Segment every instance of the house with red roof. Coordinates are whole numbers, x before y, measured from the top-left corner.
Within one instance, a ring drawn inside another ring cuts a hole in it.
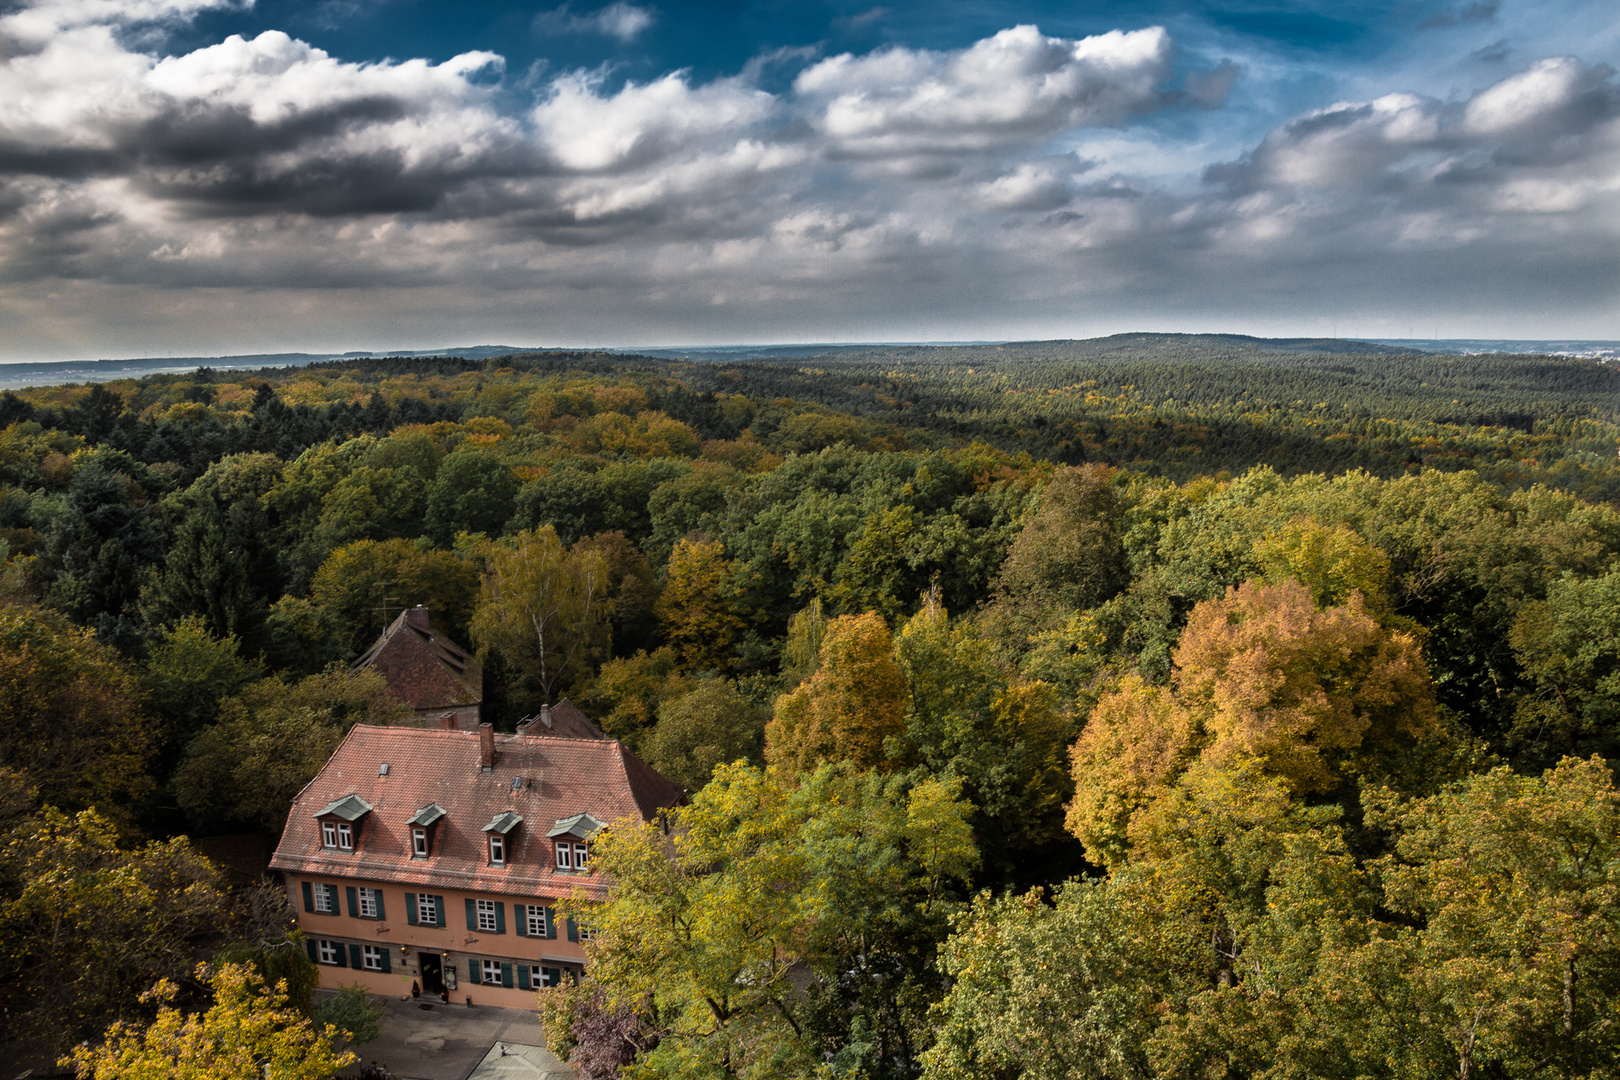
[[[448,991],[455,1002],[531,1008],[534,990],[579,975],[589,932],[557,910],[561,898],[603,899],[608,885],[591,865],[590,842],[599,831],[621,821],[654,821],[685,800],[685,792],[615,741],[552,733],[533,722],[521,734],[496,734],[488,723],[474,730],[356,725],[294,803],[270,867],[282,872],[323,987],[358,982],[376,994],[404,994],[414,982],[430,995]]]
[[[386,627],[369,649],[354,664],[355,669],[370,668],[380,672],[395,695],[411,707],[417,719],[433,727],[449,726],[473,731],[479,727],[483,694],[483,672],[475,657],[432,625],[428,608],[419,606],[405,610]]]

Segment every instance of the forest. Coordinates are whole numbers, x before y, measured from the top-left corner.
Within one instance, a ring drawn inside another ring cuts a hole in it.
[[[585,1078],[1616,1077],[1620,1037],[1620,367],[1589,359],[1411,353],[1353,342],[1138,334],[1081,342],[838,350],[821,355],[708,362],[560,351],[484,359],[403,356],[46,387],[0,393],[0,1043],[75,1059],[81,1077],[135,1077],[175,1041],[218,1042],[257,1016],[255,1054],[311,1079],[341,1068],[357,1005],[318,1003],[275,889],[232,880],[197,850],[210,836],[281,832],[289,803],[354,723],[402,723],[408,710],[351,663],[402,607],[419,604],[485,664],[485,715],[504,730],[564,696],[690,793],[673,833],[622,823],[596,842],[595,860],[616,882],[608,900],[574,912],[597,931],[585,980],[538,995],[549,1039]]]

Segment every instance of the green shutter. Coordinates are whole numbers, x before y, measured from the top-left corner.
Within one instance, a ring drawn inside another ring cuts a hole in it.
[[[446,927],[446,908],[445,899],[443,896],[435,895],[436,923],[437,927],[442,928]]]
[[[543,970],[547,986],[554,987],[561,985],[561,969],[556,967],[545,967]]]
[[[500,984],[505,988],[513,988],[513,969],[510,963],[503,962],[500,966],[502,983]]]
[[[478,928],[476,914],[475,901],[472,899],[465,899],[465,911],[468,931],[476,931]]]
[[[408,925],[418,925],[418,917],[416,899],[416,895],[407,891],[406,897],[407,921]]]
[[[314,913],[313,893],[312,884],[305,881],[302,885],[302,893],[306,912]]]
[[[363,970],[363,964],[361,948],[358,944],[351,944],[348,946],[351,962],[351,967],[357,970]]]
[[[385,920],[386,916],[382,889],[373,889],[376,907],[376,919],[379,921]]]
[[[554,940],[557,936],[555,914],[554,908],[550,907],[545,907],[546,937]]]
[[[306,950],[311,961],[318,963],[318,954],[316,941],[312,938],[305,938]]]
[[[384,974],[391,973],[391,951],[389,947],[385,946],[378,946],[381,950],[381,969]]]
[[[343,967],[347,967],[346,952],[342,943],[335,943],[336,966]]]
[[[345,887],[349,913],[350,917],[358,918],[360,913],[358,904],[356,887]]]
[[[530,989],[531,985],[530,966],[525,964],[516,965],[518,987],[524,989]]]
[[[478,984],[480,980],[479,977],[479,961],[475,959],[469,959],[468,963],[469,967],[469,982],[472,984]]]
[[[327,890],[329,914],[333,916],[341,916],[340,900],[337,886],[328,884],[323,886]]]
[[[496,902],[495,906],[496,926],[496,934],[506,934],[505,905],[503,902]]]
[[[568,940],[572,942],[579,942],[577,925],[574,919],[569,918],[566,920],[567,936]]]
[[[514,927],[516,936],[527,937],[527,906],[520,904],[513,904],[514,916]]]

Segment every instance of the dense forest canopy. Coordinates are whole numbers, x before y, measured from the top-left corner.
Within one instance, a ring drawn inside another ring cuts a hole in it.
[[[674,845],[626,826],[599,845],[620,886],[607,904],[578,914],[600,929],[586,983],[548,996],[551,1035],[594,1077],[637,1059],[643,1075],[1060,1076],[1610,1076],[1620,1020],[1620,887],[1613,769],[1620,752],[1620,366],[1557,357],[1429,355],[1343,342],[1129,334],[1098,341],[862,349],[743,363],[555,352],[492,358],[362,358],[251,372],[210,372],[0,393],[0,825],[14,835],[0,870],[1,991],[20,1037],[92,1039],[113,1019],[156,1016],[132,982],[100,983],[78,1008],[29,926],[46,880],[82,884],[79,933],[111,940],[130,931],[92,916],[107,866],[193,898],[162,919],[130,971],[207,990],[173,942],[224,904],[183,836],[281,827],[288,802],[351,725],[408,719],[380,679],[347,668],[401,607],[420,604],[485,663],[485,715],[504,728],[564,695],[693,794]],[[261,975],[274,969],[277,935],[246,915]],[[84,855],[64,860],[49,838],[73,833]],[[646,941],[653,911],[681,935]],[[727,907],[764,894],[781,901],[772,911]]]

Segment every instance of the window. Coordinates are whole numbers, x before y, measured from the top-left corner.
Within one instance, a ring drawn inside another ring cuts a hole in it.
[[[587,845],[583,843],[577,843],[573,845],[574,861],[574,866],[577,871],[583,872],[587,872],[588,868],[588,852]]]
[[[316,883],[313,888],[313,908],[316,913],[333,914],[335,909],[334,898],[335,888],[323,884]]]
[[[428,840],[426,828],[416,827],[411,830],[413,848],[412,853],[414,858],[425,858],[428,854]]]
[[[573,847],[571,843],[560,840],[556,842],[556,869],[565,871],[572,870],[572,855]]]
[[[503,837],[497,834],[491,834],[489,838],[490,864],[496,866],[503,866],[505,862],[504,853],[505,849]]]
[[[497,931],[497,918],[495,902],[486,900],[476,900],[476,914],[477,930],[492,932]]]
[[[418,922],[423,925],[430,926],[436,925],[439,921],[437,897],[431,894],[417,894],[417,910]]]
[[[378,890],[363,887],[358,890],[358,905],[360,917],[367,918],[378,918]]]
[[[503,984],[503,980],[500,960],[481,960],[481,982],[487,985],[499,986]]]
[[[339,963],[342,945],[337,942],[326,940],[320,940],[318,945],[320,963],[335,965]]]
[[[335,823],[329,821],[321,823],[323,848],[335,848],[337,845],[337,833]]]
[[[383,947],[366,945],[362,947],[362,965],[365,970],[376,971],[384,971],[383,952]]]
[[[545,907],[531,904],[526,910],[527,929],[527,936],[534,938],[548,938],[548,931]]]
[[[530,969],[530,989],[540,989],[550,986],[554,986],[560,984],[560,969],[535,966]]]
[[[353,849],[353,829],[350,823],[326,821],[322,823],[322,843],[325,848],[349,851]]]
[[[581,942],[592,940],[597,936],[598,931],[583,921],[576,920],[576,930],[578,938]]]

